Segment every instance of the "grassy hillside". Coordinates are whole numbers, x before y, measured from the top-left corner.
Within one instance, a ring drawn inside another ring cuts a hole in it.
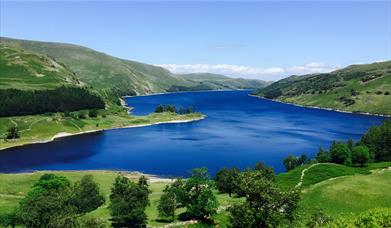
[[[310,186],[303,194],[301,204],[302,210],[307,214],[311,214],[318,208],[322,208],[326,214],[336,217],[341,216],[349,217],[353,214],[357,214],[373,208],[382,207],[386,207],[391,208],[391,191],[388,190],[391,188],[391,169],[386,169],[384,170],[377,170],[368,175],[362,175],[344,176],[326,181]]]
[[[197,83],[201,83],[211,88],[220,89],[220,88],[231,89],[256,89],[261,88],[269,84],[269,83],[264,81],[238,78],[232,78],[222,75],[218,74],[204,73],[195,73],[191,74],[182,74],[183,77],[193,82]]]
[[[391,115],[391,61],[387,61],[372,64],[354,65],[329,73],[299,76],[293,76],[283,79],[255,92],[253,94],[272,99],[276,99],[281,101],[294,103],[307,106],[316,106],[343,110],[357,112],[366,112]]]
[[[50,57],[26,50],[11,44],[0,43],[0,67],[1,71],[0,76],[0,89],[9,88],[13,88],[25,90],[26,89],[49,89],[58,87],[62,85],[77,86],[82,85],[80,81],[75,77],[75,73],[73,72],[67,67],[61,63]]]
[[[136,95],[170,91],[204,90],[219,89],[260,88],[263,86],[262,81],[256,81],[237,80],[235,83],[220,81],[213,83],[213,79],[206,78],[207,83],[203,83],[204,80],[189,80],[189,78],[174,74],[163,68],[138,62],[120,59],[85,47],[68,44],[20,40],[7,38],[1,38],[1,43],[17,46],[24,49],[52,57],[57,60],[63,63],[73,71],[78,79],[95,88],[101,90],[114,92],[119,95]]]

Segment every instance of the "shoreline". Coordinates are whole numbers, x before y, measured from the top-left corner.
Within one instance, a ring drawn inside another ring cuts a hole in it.
[[[39,173],[45,173],[62,172],[66,172],[73,173],[71,172],[86,173],[92,173],[105,172],[116,173],[127,176],[127,175],[142,176],[146,176],[148,179],[149,183],[153,183],[160,182],[170,183],[176,181],[174,180],[178,178],[181,176],[175,177],[168,177],[164,175],[159,175],[153,174],[143,173],[139,171],[117,170],[111,170],[105,169],[101,170],[97,169],[92,169],[94,170],[36,170],[17,172],[11,172],[3,173],[5,172],[0,172],[0,174],[11,175],[21,175]]]
[[[173,94],[190,93],[210,92],[219,92],[236,91],[251,91],[255,89],[220,89],[222,90],[216,89],[218,90],[203,90],[187,91],[183,91],[169,92],[165,92],[155,93],[143,95],[128,95],[122,96],[122,98],[126,98],[141,97],[156,96],[160,95]]]
[[[143,124],[129,125],[118,127],[112,127],[101,129],[83,131],[74,133],[64,132],[59,132],[55,134],[52,138],[45,140],[36,141],[25,143],[18,145],[14,145],[9,147],[1,148],[0,147],[0,152],[7,149],[20,147],[28,145],[39,144],[48,143],[56,140],[57,139],[73,136],[98,132],[106,131],[110,130],[121,129],[134,128],[151,126],[163,124],[187,123],[199,121],[205,119],[206,117],[205,115],[201,115],[203,116],[197,118],[185,120],[175,120],[156,122],[155,123]]]
[[[248,96],[254,97],[260,99],[276,102],[284,104],[292,105],[293,106],[305,108],[309,108],[323,110],[332,111],[341,113],[354,114],[370,116],[374,116],[390,118],[391,116],[391,115],[384,114],[380,114],[365,112],[356,112],[343,110],[331,108],[316,106],[310,106],[302,105],[294,103],[281,101],[276,99],[270,99],[255,95],[251,94],[248,94]]]

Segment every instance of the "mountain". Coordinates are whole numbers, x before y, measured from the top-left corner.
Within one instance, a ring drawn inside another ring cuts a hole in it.
[[[185,78],[190,81],[198,83],[202,83],[209,87],[217,89],[223,88],[228,89],[256,89],[261,88],[271,83],[259,80],[238,78],[231,78],[224,75],[208,73],[193,73],[191,74],[182,74],[181,76]]]
[[[114,93],[119,96],[124,95],[135,95],[148,94],[162,92],[221,89],[230,89],[259,88],[265,85],[263,81],[239,79],[227,80],[223,80],[215,78],[193,79],[187,76],[174,74],[164,68],[142,63],[118,58],[84,47],[76,45],[59,43],[32,41],[7,38],[0,38],[1,43],[14,46],[29,51],[44,55],[54,60],[62,63],[68,68],[75,73],[77,79],[98,90]]]
[[[63,64],[50,57],[29,51],[23,49],[11,44],[0,43],[0,67],[1,71],[0,78],[0,88],[33,89],[42,89],[55,88],[64,85],[81,86],[82,84],[76,77],[74,72]]]
[[[299,76],[292,76],[273,83],[266,87],[255,91],[254,94],[266,98],[308,106],[315,106],[355,112],[368,112],[376,114],[391,114],[391,61],[387,61],[368,64],[352,65],[342,69],[334,71],[330,73],[314,74]]]

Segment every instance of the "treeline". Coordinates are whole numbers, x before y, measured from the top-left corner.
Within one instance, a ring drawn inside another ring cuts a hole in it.
[[[79,218],[83,215],[96,209],[105,202],[105,198],[100,192],[98,184],[94,182],[92,175],[87,175],[73,185],[67,178],[53,174],[43,174],[40,178],[33,186],[25,197],[21,200],[19,205],[13,212],[0,215],[0,225],[13,227],[21,225],[25,227],[103,227],[93,225],[100,222],[90,218]]]
[[[340,141],[334,141],[328,150],[320,148],[314,160],[310,160],[303,154],[298,157],[292,155],[288,155],[283,162],[287,171],[291,170],[297,167],[311,162],[326,163],[333,163],[351,166],[366,166],[370,163],[375,162],[391,162],[391,121],[387,120],[380,126],[373,126],[365,133],[359,141],[355,143],[351,139],[346,142]]]
[[[182,107],[178,108],[174,105],[163,105],[161,104],[157,106],[155,110],[155,113],[170,112],[180,114],[187,114],[194,113],[194,108],[191,106],[190,106],[186,108]]]
[[[12,116],[23,115],[38,114],[50,112],[58,112],[73,111],[85,109],[101,109],[105,108],[105,104],[102,98],[83,88],[71,87],[63,87],[65,86],[50,90],[37,90],[29,91],[14,89],[10,89],[0,90],[0,116]]]

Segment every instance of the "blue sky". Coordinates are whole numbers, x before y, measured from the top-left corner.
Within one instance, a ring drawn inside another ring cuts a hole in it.
[[[72,43],[86,46],[119,57],[163,66],[175,72],[206,72],[223,73],[231,76],[274,80],[293,74],[299,74],[330,71],[350,64],[371,62],[391,59],[391,1],[377,2],[338,2],[334,1],[324,2],[285,2],[281,1],[269,2],[134,2],[127,1],[111,2],[74,1],[64,2],[0,1],[0,35],[15,38]]]

